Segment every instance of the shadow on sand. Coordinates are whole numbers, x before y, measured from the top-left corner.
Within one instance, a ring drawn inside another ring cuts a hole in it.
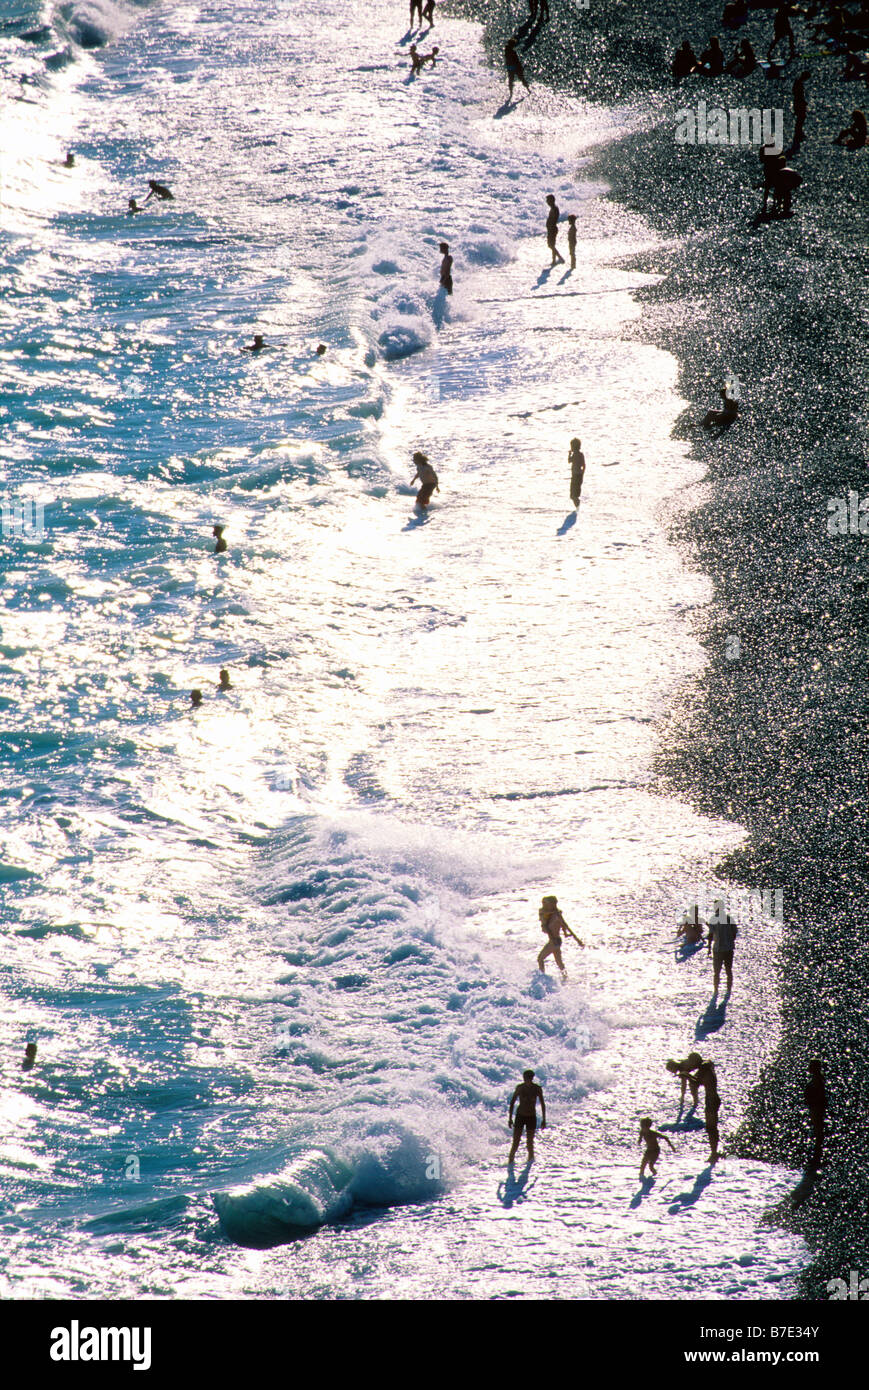
[[[532,1164],[529,1159],[517,1177],[513,1164],[508,1164],[508,1171],[506,1180],[498,1185],[497,1191],[498,1201],[507,1209],[526,1200],[535,1183],[529,1181]]]

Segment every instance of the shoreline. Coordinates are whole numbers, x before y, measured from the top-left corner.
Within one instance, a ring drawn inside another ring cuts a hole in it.
[[[775,1054],[762,1073],[732,1147],[744,1157],[795,1167],[809,1150],[809,1129],[801,1092],[809,1058],[820,1055],[826,1063],[831,1123],[821,1178],[775,1208],[767,1219],[807,1238],[816,1258],[800,1279],[800,1297],[824,1298],[827,1281],[859,1268],[869,1233],[865,1197],[869,1168],[856,1139],[865,1114],[869,1046],[857,1002],[867,999],[866,958],[856,918],[867,887],[862,847],[867,827],[857,734],[862,710],[860,632],[866,616],[865,562],[857,536],[828,534],[828,500],[859,489],[865,470],[865,432],[861,432],[860,329],[860,191],[866,180],[865,152],[855,156],[830,145],[826,126],[860,99],[856,85],[837,80],[842,58],[804,54],[803,27],[796,22],[797,56],[782,82],[695,79],[673,90],[666,37],[687,34],[696,46],[719,28],[719,8],[644,15],[645,45],[634,50],[634,68],[581,61],[600,49],[600,20],[614,49],[626,19],[600,3],[577,20],[553,0],[551,22],[526,64],[529,77],[596,101],[641,96],[652,127],[593,151],[583,174],[604,179],[615,203],[641,213],[666,244],[649,256],[627,258],[624,267],[663,275],[659,284],[635,292],[644,311],[637,337],[674,354],[681,365],[676,389],[692,403],[673,430],[708,467],[706,500],[674,523],[673,533],[685,558],[712,581],[713,595],[696,632],[709,660],[707,679],[693,682],[663,724],[658,770],[662,787],[703,813],[737,822],[748,830],[746,844],[719,864],[718,873],[750,889],[783,892],[784,927],[779,959],[783,1032]],[[665,136],[677,105],[759,106],[772,89],[785,111],[786,144],[792,129],[790,84],[805,65],[813,73],[809,121],[797,166],[805,176],[790,219],[754,225],[762,185],[756,149],[684,146]],[[729,369],[743,381],[745,405],[734,428],[715,439],[698,427]],[[508,18],[497,4],[480,15],[497,65]],[[772,11],[753,11],[747,28],[723,35],[727,52],[741,37],[771,33]]]

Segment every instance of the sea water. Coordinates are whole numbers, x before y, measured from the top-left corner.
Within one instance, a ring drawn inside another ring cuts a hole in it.
[[[0,392],[4,504],[2,627],[2,1164],[4,1296],[780,1298],[807,1257],[801,1241],[759,1223],[794,1175],[726,1157],[712,1173],[699,1120],[682,1118],[663,1060],[701,1046],[718,1064],[725,1135],[776,1038],[775,913],[752,907],[737,955],[737,988],[727,1014],[710,1010],[706,957],[677,960],[674,929],[689,901],[723,890],[713,866],[743,833],[660,794],[652,778],[659,716],[703,659],[690,625],[709,595],[667,540],[671,517],[703,494],[702,470],[669,434],[679,409],[674,358],[630,338],[644,275],[618,267],[651,236],[583,175],[588,150],[643,121],[641,110],[596,108],[537,88],[514,106],[483,58],[478,25],[437,13],[438,68],[410,78],[405,5],[376,0],[352,28],[337,0],[139,4],[78,0],[4,12]],[[533,1169],[507,1173],[507,1101],[528,1065],[545,1087],[550,1122]],[[537,972],[539,896],[554,891],[585,948],[567,942],[568,983]],[[578,219],[577,269],[549,268],[543,231],[548,191]],[[637,1183],[637,1127],[646,1113],[674,1137],[651,1189]],[[425,450],[441,479],[427,517],[413,508],[413,450]],[[578,513],[569,501],[568,445],[580,436],[589,466]],[[453,297],[437,288],[441,239],[455,255]],[[153,177],[175,196],[125,216]],[[35,1069],[19,1071],[25,1041],[39,1044]],[[213,524],[225,526],[228,552],[214,555]],[[259,356],[240,351],[257,331],[267,340]]]

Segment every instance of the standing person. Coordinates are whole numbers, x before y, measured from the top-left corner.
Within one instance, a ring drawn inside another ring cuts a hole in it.
[[[439,250],[443,258],[441,263],[440,272],[440,285],[446,290],[447,294],[452,295],[453,289],[452,270],[453,262],[453,258],[449,252],[449,246],[445,241],[439,244]]]
[[[811,75],[809,71],[803,71],[793,84],[793,102],[795,122],[792,145],[795,150],[802,141],[805,122],[808,110],[808,104],[805,91],[805,84]]]
[[[577,240],[576,219],[576,215],[567,215],[568,226],[567,239],[570,258],[570,266],[572,270],[576,268],[576,248]]]
[[[725,905],[720,901],[714,903],[714,916],[707,924],[708,930],[707,943],[707,956],[712,953],[713,969],[714,995],[718,994],[721,968],[724,964],[727,982],[727,995],[732,992],[732,968],[735,939],[738,932],[738,927],[726,911]]]
[[[512,101],[515,80],[519,80],[526,89],[530,91],[525,75],[523,66],[516,50],[516,40],[512,37],[506,44],[504,50],[505,65],[508,79],[508,100]]]
[[[539,0],[539,20],[541,24],[546,20],[550,20],[549,0]]]
[[[430,27],[434,27],[434,18],[435,0],[427,0],[422,11],[422,16],[425,21]]]
[[[416,472],[411,481],[411,487],[417,479],[422,483],[415,500],[420,508],[425,509],[429,504],[432,494],[435,490],[439,491],[438,478],[436,473],[429,463],[427,457],[424,453],[418,451],[413,454],[413,461],[416,466]]]
[[[809,1062],[810,1081],[804,1086],[804,1095],[811,1119],[814,1144],[809,1167],[815,1171],[819,1168],[824,1136],[824,1123],[827,1111],[827,1097],[823,1067],[818,1059]]]
[[[546,228],[547,244],[552,253],[552,267],[559,263],[564,264],[564,259],[558,251],[556,245],[560,212],[553,194],[546,195],[546,201],[549,208],[546,221]]]
[[[529,17],[532,24],[536,21],[538,12],[538,0],[528,0],[529,12]]]
[[[534,1161],[534,1147],[533,1140],[537,1125],[536,1116],[536,1103],[540,1101],[541,1111],[541,1129],[546,1128],[546,1108],[541,1085],[534,1083],[534,1071],[529,1069],[523,1072],[523,1082],[516,1086],[509,1106],[509,1126],[513,1131],[513,1140],[507,1164],[512,1164],[518,1149],[523,1129],[526,1133],[526,1141],[529,1163]],[[513,1111],[518,1101],[515,1124],[513,1117]]]
[[[213,551],[218,554],[227,552],[228,544],[223,535],[225,527],[221,524],[214,524],[212,533],[216,540],[216,544]]]
[[[638,1143],[646,1146],[642,1158],[639,1176],[642,1182],[646,1165],[648,1164],[650,1173],[656,1177],[655,1164],[659,1158],[660,1152],[659,1140],[664,1139],[675,1154],[675,1148],[668,1136],[653,1129],[651,1118],[641,1119]]]
[[[705,1061],[696,1071],[696,1082],[704,1087],[705,1096],[704,1105],[704,1122],[710,1146],[710,1164],[717,1162],[719,1155],[718,1151],[719,1141],[718,1115],[722,1102],[718,1091],[717,1076],[714,1065],[711,1061]]]
[[[577,437],[570,442],[569,459],[571,470],[570,497],[575,509],[579,506],[586,464],[584,455],[581,451],[581,442]]]
[[[414,27],[414,13],[418,14],[420,28],[423,21],[422,8],[423,0],[410,0],[410,25],[411,31]]]
[[[795,57],[795,43],[793,31],[790,20],[790,15],[793,11],[791,4],[785,3],[778,8],[774,17],[773,36],[767,52],[767,60],[770,61],[773,53],[782,39],[787,39],[789,44],[789,61]]]
[[[561,933],[571,936],[580,946],[585,946],[583,942],[571,931],[557,906],[557,898],[553,895],[543,897],[541,907],[538,913],[542,931],[548,936],[548,943],[542,949],[537,958],[539,970],[545,974],[544,961],[549,955],[553,956],[562,976],[565,981],[567,977],[561,954]]]

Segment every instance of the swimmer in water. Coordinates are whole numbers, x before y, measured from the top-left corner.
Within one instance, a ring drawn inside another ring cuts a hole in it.
[[[25,1055],[21,1069],[25,1071],[31,1070],[35,1063],[37,1052],[37,1044],[33,1042],[26,1044]]]
[[[128,201],[127,215],[134,215],[143,211],[143,208],[138,203],[135,197],[131,197]]]
[[[411,487],[417,479],[422,483],[415,500],[416,505],[423,509],[427,508],[434,490],[439,491],[438,478],[436,473],[424,453],[418,451],[413,454],[413,461],[416,466],[416,472],[411,481]]]
[[[570,265],[571,269],[576,269],[576,248],[577,240],[576,219],[576,215],[568,215],[567,219],[568,225],[567,240],[570,259]]]
[[[218,692],[224,692],[233,689],[228,670],[225,668],[221,668],[219,674],[219,679]]]
[[[217,542],[214,548],[214,552],[219,554],[227,551],[228,545],[223,536],[224,526],[216,523],[213,527],[213,535],[217,538]]]
[[[452,271],[453,259],[449,252],[449,246],[445,241],[439,244],[439,250],[443,258],[440,270],[440,285],[446,290],[447,294],[452,295],[453,289]]]
[[[66,156],[63,167],[67,168],[71,168],[75,167],[75,156],[70,150]]]
[[[191,704],[194,709],[198,708],[201,706],[203,698],[201,689],[196,688],[191,691]]]
[[[167,186],[155,180],[151,179],[149,183],[150,192],[145,200],[146,202],[153,196],[157,196],[161,201],[174,200],[174,196]]]
[[[251,345],[244,345],[241,350],[247,352],[258,353],[265,347],[263,334],[255,334],[253,342]]]
[[[327,349],[326,345],[322,344],[317,345],[316,352],[316,356],[321,356],[326,353]]]
[[[426,63],[430,62],[433,67],[436,65],[436,57],[439,51],[438,47],[434,46],[430,54],[420,54],[413,43],[409,50],[412,63],[412,73],[417,74],[422,71],[423,67]]]
[[[647,1164],[651,1175],[656,1176],[655,1164],[659,1158],[660,1152],[659,1140],[664,1139],[675,1154],[676,1150],[668,1136],[652,1129],[652,1119],[647,1117],[641,1120],[638,1144],[646,1144],[639,1173],[640,1181],[644,1176],[644,1171]]]

